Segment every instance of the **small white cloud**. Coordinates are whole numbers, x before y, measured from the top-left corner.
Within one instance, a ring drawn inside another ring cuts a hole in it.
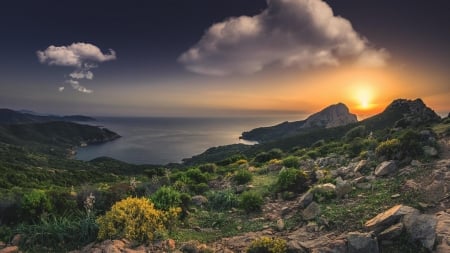
[[[79,81],[69,79],[69,80],[64,81],[66,82],[66,83],[71,85],[73,89],[74,89],[80,92],[85,93],[89,93],[87,94],[93,93],[93,90],[89,89],[88,89],[85,87],[79,84]]]
[[[70,77],[76,79],[83,79],[83,78],[87,79],[92,80],[94,76],[92,72],[87,70],[77,70],[69,74]]]
[[[58,88],[59,93],[60,92],[64,91],[65,87],[63,86],[62,86]]]
[[[368,41],[354,30],[351,24],[347,19],[334,15],[330,6],[322,0],[267,0],[267,9],[254,16],[248,16],[234,17],[213,25],[208,29],[198,43],[182,54],[178,60],[185,65],[188,70],[201,74],[222,76],[235,73],[250,74],[272,66],[305,68],[320,66],[338,66],[343,62],[352,61],[358,64],[373,66],[380,66],[384,65],[389,55],[385,49],[378,50],[371,47]]]
[[[68,46],[57,46],[51,45],[46,49],[42,51],[37,51],[38,58],[41,63],[45,63],[49,65],[66,66],[82,67],[84,62],[101,62],[108,61],[116,59],[116,55],[115,50],[109,49],[109,53],[104,54],[98,47],[92,44],[80,42],[78,43],[74,43]]]

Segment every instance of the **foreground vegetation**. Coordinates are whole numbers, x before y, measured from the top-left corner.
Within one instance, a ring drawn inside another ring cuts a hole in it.
[[[204,242],[211,242],[226,237],[277,226],[276,221],[262,218],[262,211],[267,203],[275,201],[289,201],[310,190],[322,211],[313,221],[324,229],[346,231],[362,229],[364,222],[380,212],[396,204],[405,204],[419,208],[423,197],[417,192],[405,192],[394,198],[406,180],[419,177],[427,172],[421,167],[405,175],[377,179],[369,188],[355,188],[343,197],[322,190],[317,186],[329,183],[336,184],[336,177],[332,175],[339,167],[366,159],[367,163],[359,172],[363,176],[370,176],[379,162],[386,160],[397,160],[400,166],[408,164],[415,158],[427,164],[434,156],[424,152],[424,145],[438,150],[437,137],[450,135],[450,120],[446,118],[439,122],[423,122],[419,124],[381,124],[366,120],[367,125],[361,124],[332,129],[325,135],[312,132],[307,145],[302,141],[291,146],[292,139],[282,140],[256,147],[250,153],[236,149],[225,158],[221,157],[213,163],[188,163],[184,165],[152,166],[132,165],[107,158],[99,158],[89,162],[79,161],[67,158],[62,153],[44,152],[4,141],[0,142],[0,241],[8,242],[16,234],[22,234],[21,248],[33,252],[37,251],[56,252],[79,248],[92,241],[110,238],[126,238],[140,242],[146,242],[171,238],[180,241],[198,240]],[[285,252],[285,242],[280,239],[263,238],[251,244],[248,252],[261,252],[261,247],[273,252]],[[292,215],[285,220],[285,229],[289,231],[307,223],[300,215]],[[323,157],[337,162],[319,166],[317,161]],[[283,149],[273,147],[281,142]]]

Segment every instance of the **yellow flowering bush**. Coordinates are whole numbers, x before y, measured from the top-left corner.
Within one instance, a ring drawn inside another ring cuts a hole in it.
[[[285,253],[287,250],[286,241],[280,238],[279,238],[260,237],[262,238],[255,239],[247,249],[246,253]]]
[[[98,239],[117,238],[121,237],[141,242],[150,241],[166,232],[168,227],[172,226],[175,219],[182,210],[179,208],[171,208],[166,212],[156,209],[151,201],[146,198],[137,198],[129,197],[114,204],[111,209],[105,215],[98,218],[97,222],[99,226]]]

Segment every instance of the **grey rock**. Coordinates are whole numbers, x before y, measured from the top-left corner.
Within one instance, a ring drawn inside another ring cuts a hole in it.
[[[347,234],[348,249],[348,253],[379,253],[379,250],[377,238],[375,237],[373,233],[367,233],[351,232]]]
[[[436,238],[436,234],[435,230],[436,230],[437,221],[435,217],[431,215],[414,213],[410,214],[404,216],[402,220],[406,230],[410,236],[413,241],[419,241],[422,245],[424,247],[431,251],[435,243]]]
[[[416,215],[421,213],[416,209],[408,206],[402,205],[397,205],[384,212],[379,214],[365,223],[365,227],[373,231],[377,234],[382,231],[394,224],[399,222],[401,218],[407,215]]]
[[[202,206],[208,202],[208,200],[205,196],[201,195],[196,195],[191,198],[192,203],[197,206]]]
[[[307,118],[302,128],[320,127],[325,128],[335,127],[357,122],[357,118],[356,115],[350,113],[348,108],[345,104],[340,103],[333,105],[326,108],[319,112],[312,115]]]
[[[403,223],[398,223],[394,225],[393,225],[390,227],[381,232],[378,236],[379,239],[382,240],[391,240],[396,238],[399,236],[400,236],[404,229],[404,227]]]
[[[436,157],[438,154],[438,150],[437,152],[436,148],[429,146],[424,146],[423,149],[424,154],[427,156],[432,157]]]
[[[436,228],[436,234],[438,243],[437,243],[435,252],[438,253],[446,253],[450,252],[450,214],[442,211],[436,214],[437,221]]]
[[[288,241],[286,247],[287,245],[287,251],[291,253],[307,253],[308,251],[303,247],[302,246],[299,242],[295,240],[290,240],[292,241]]]
[[[361,162],[360,160],[356,166],[355,166],[353,170],[354,172],[355,173],[361,171],[367,164],[367,160],[361,160]]]
[[[308,205],[306,209],[304,209],[302,213],[303,219],[307,220],[311,220],[318,216],[320,213],[320,209],[319,205],[315,202],[314,201]]]
[[[398,169],[398,168],[395,161],[391,160],[389,161],[385,161],[378,165],[375,170],[374,174],[377,176],[383,176],[391,174],[397,171]]]
[[[339,177],[336,180],[336,186],[335,191],[338,198],[340,198],[344,197],[344,196],[352,191],[352,187],[351,183],[345,180],[341,180],[343,179]]]
[[[313,195],[311,191],[308,191],[302,195],[298,201],[298,204],[300,208],[303,208],[309,205],[313,200]]]
[[[356,188],[361,189],[366,189],[364,190],[371,189],[372,185],[372,184],[368,182],[364,182],[362,183],[358,183],[354,186],[356,186]]]

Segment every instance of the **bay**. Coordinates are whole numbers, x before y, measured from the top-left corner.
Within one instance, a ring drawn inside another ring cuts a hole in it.
[[[183,158],[188,158],[201,153],[211,147],[219,146],[243,142],[239,138],[242,132],[250,130],[257,127],[274,125],[287,120],[286,117],[269,117],[201,118],[170,118],[156,117],[142,118],[120,117],[96,117],[97,121],[91,124],[105,127],[121,135],[123,137],[113,141],[80,148],[77,151],[76,159],[85,160],[90,160],[98,157],[105,156],[131,163],[138,164],[159,164],[176,163],[181,162]]]

